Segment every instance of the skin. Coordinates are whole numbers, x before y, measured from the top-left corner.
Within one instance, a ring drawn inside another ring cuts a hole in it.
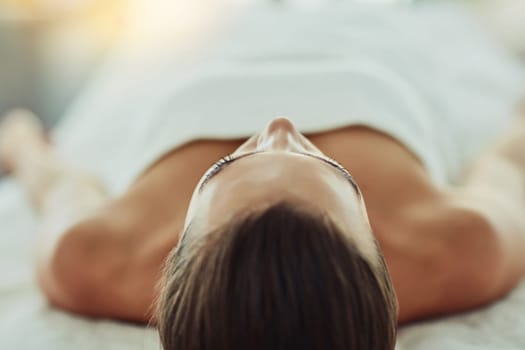
[[[358,248],[371,260],[377,261],[374,242],[365,207],[360,191],[346,178],[342,171],[329,164],[328,158],[304,136],[299,133],[288,119],[281,118],[273,120],[260,134],[254,135],[231,154],[232,162],[225,166],[206,181],[206,174],[202,177],[193,194],[190,204],[185,226],[191,222],[196,225],[195,232],[210,232],[226,223],[232,218],[252,210],[257,210],[284,200],[291,200],[313,207],[312,210],[323,212],[353,238]]]
[[[407,149],[389,136],[367,128],[350,127],[302,137],[288,119],[278,118],[270,122],[265,130],[250,139],[225,141],[197,140],[168,154],[151,167],[120,198],[109,198],[97,178],[72,169],[53,153],[53,148],[45,141],[38,121],[26,112],[17,111],[10,115],[0,128],[0,161],[19,179],[41,220],[37,243],[38,251],[37,276],[43,291],[52,304],[72,312],[94,317],[107,317],[146,323],[151,319],[157,284],[164,259],[171,249],[177,245],[186,222],[195,221],[205,230],[221,224],[229,216],[258,205],[267,205],[283,198],[289,198],[324,211],[351,235],[365,255],[374,260],[370,246],[376,238],[381,247],[393,280],[400,306],[399,322],[403,323],[472,309],[501,298],[516,285],[524,273],[522,252],[525,248],[524,196],[517,190],[525,185],[525,127],[521,121],[482,157],[471,166],[462,186],[447,188],[437,187],[417,158]],[[194,191],[206,169],[219,158],[232,152],[236,158],[255,150],[262,152],[238,160],[228,165],[205,184],[201,191]],[[335,158],[350,171],[360,187],[361,196],[338,170],[313,156]]]

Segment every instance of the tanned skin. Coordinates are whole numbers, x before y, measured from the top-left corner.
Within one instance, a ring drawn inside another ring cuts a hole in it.
[[[371,225],[384,253],[396,290],[400,306],[399,322],[403,323],[472,309],[497,300],[514,288],[524,274],[525,260],[525,192],[525,123],[518,118],[515,127],[474,163],[466,165],[462,186],[444,188],[436,185],[418,159],[405,147],[387,135],[362,127],[350,127],[306,136],[326,154],[337,160],[351,172],[359,184],[366,202]],[[156,287],[165,257],[177,244],[192,192],[203,173],[219,158],[234,151],[245,140],[196,140],[172,151],[152,166],[119,198],[110,198],[98,178],[75,170],[56,155],[37,118],[25,111],[13,111],[0,126],[0,162],[19,181],[39,217],[37,275],[42,289],[52,304],[63,309],[93,317],[106,317],[137,322],[150,322],[157,293]]]

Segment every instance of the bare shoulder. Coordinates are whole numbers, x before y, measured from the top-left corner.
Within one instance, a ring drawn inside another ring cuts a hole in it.
[[[216,159],[236,148],[238,142],[215,142],[199,141],[169,153],[151,167],[120,197],[110,201],[95,213],[74,225],[60,235],[51,255],[39,265],[39,276],[41,284],[51,302],[56,305],[74,312],[95,317],[109,317],[141,322],[148,322],[153,313],[157,292],[156,287],[161,274],[165,258],[178,243],[191,194],[201,175]]]
[[[441,189],[437,187],[420,160],[411,150],[397,140],[388,135],[366,127],[349,127],[311,136],[312,141],[324,152],[344,165],[356,179],[362,191],[372,221],[385,219],[392,215],[394,209],[399,208],[400,204],[439,197],[441,193]]]
[[[400,305],[400,321],[404,322],[466,310],[483,304],[494,299],[494,287],[501,258],[498,248],[498,237],[486,216],[467,201],[447,189],[436,185],[418,158],[399,142],[387,135],[365,128],[349,128],[313,137],[322,150],[345,165],[354,176],[361,188],[367,207],[372,227],[381,247],[391,274]]]

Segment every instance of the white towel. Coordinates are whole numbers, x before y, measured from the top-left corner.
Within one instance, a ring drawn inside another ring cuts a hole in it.
[[[368,125],[392,135],[410,148],[421,160],[438,183],[453,182],[467,162],[508,125],[517,102],[523,91],[523,71],[511,58],[485,38],[481,29],[463,11],[446,7],[372,7],[352,6],[342,3],[327,3],[301,7],[291,4],[249,2],[241,5],[222,21],[217,20],[207,36],[185,47],[174,50],[164,49],[132,57],[115,56],[104,69],[104,73],[76,103],[59,133],[59,141],[79,159],[106,178],[116,193],[124,191],[137,175],[167,152],[193,139],[247,137],[261,129],[268,120],[279,115],[289,116],[304,133],[356,124]]]

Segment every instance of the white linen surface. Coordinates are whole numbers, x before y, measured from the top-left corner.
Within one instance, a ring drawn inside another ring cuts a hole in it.
[[[0,182],[0,323],[0,349],[24,350],[37,349],[62,350],[83,349],[127,350],[142,349],[161,349],[155,330],[151,328],[101,320],[93,321],[50,308],[38,289],[34,277],[32,243],[35,227],[35,219],[24,197],[14,182],[7,180]]]
[[[35,227],[35,219],[26,200],[13,181],[4,179],[0,184],[0,349],[20,350],[41,349],[66,350],[75,349],[161,349],[154,329],[111,321],[90,320],[50,308],[40,293],[33,278],[32,245]],[[525,349],[525,283],[506,298],[486,308],[469,313],[401,328],[398,347],[401,350],[420,350],[517,349]],[[90,160],[102,168],[112,171],[115,160],[110,155],[119,154],[112,149],[116,143],[121,143],[120,149],[126,146],[125,136],[112,129],[105,129],[103,122],[86,130],[74,125],[74,117],[63,125],[62,133],[70,136],[69,146],[88,140],[91,147],[84,147],[78,162],[82,163]],[[119,109],[108,112],[100,100],[86,98],[73,110],[88,117],[97,117],[100,122],[108,121]],[[134,105],[138,96],[133,100],[123,91],[127,99],[122,105]],[[93,127],[99,129],[100,139],[92,140]],[[101,150],[108,150],[107,157],[101,160]],[[483,102],[484,96],[479,95],[479,103]],[[111,85],[104,88],[111,89]]]

